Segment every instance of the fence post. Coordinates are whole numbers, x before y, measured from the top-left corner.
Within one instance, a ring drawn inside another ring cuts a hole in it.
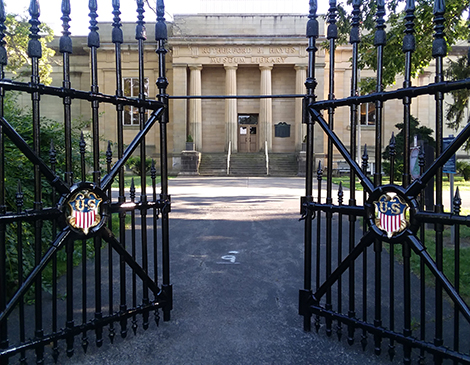
[[[157,53],[159,57],[159,77],[157,83],[159,90],[158,100],[166,106],[160,121],[160,147],[161,169],[161,200],[164,205],[162,209],[162,244],[163,266],[163,282],[162,286],[166,301],[163,309],[164,321],[170,321],[170,312],[172,308],[172,286],[170,283],[169,236],[169,213],[171,209],[171,202],[168,193],[168,179],[167,130],[167,123],[169,122],[168,99],[167,91],[168,83],[166,76],[166,71],[165,56],[167,52],[165,43],[167,40],[167,27],[164,16],[165,13],[164,0],[157,0],[157,21],[155,35],[158,45]]]

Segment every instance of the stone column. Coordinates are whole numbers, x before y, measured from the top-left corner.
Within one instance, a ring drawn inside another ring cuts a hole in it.
[[[295,145],[296,151],[300,151],[304,137],[306,134],[306,125],[302,125],[302,105],[303,99],[297,98],[295,101]],[[296,94],[306,94],[306,89],[305,85],[307,74],[307,65],[295,65],[296,75],[296,88],[295,90]]]
[[[238,152],[238,120],[237,99],[226,99],[225,104],[225,111],[226,133],[226,145],[228,150],[230,140],[232,144],[232,152]],[[236,73],[238,66],[236,65],[225,65],[224,67],[226,71],[226,95],[237,95],[237,77]]]
[[[259,128],[260,130],[260,142],[263,147],[263,151],[265,148],[265,141],[267,141],[268,151],[272,151],[273,126],[272,113],[272,99],[271,98],[267,99],[261,99],[260,102]],[[272,95],[272,76],[271,72],[274,66],[271,65],[260,65],[261,75],[260,95]]]
[[[189,104],[189,127],[190,133],[193,138],[196,150],[202,151],[202,99],[190,99]],[[189,65],[190,71],[190,96],[196,96],[201,95],[201,75],[202,65]]]
[[[173,129],[173,150],[178,152],[184,150],[185,146],[187,131],[187,100],[171,100],[170,103],[171,111],[171,115],[173,119],[172,127]],[[173,64],[173,77],[174,75],[173,91],[175,95],[187,95],[188,88],[187,71],[187,64]],[[155,132],[156,134],[159,128],[155,128]],[[156,146],[158,152],[160,147]]]

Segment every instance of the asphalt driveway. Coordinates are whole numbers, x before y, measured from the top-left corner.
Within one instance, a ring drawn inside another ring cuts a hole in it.
[[[307,333],[302,330],[302,318],[298,314],[298,290],[302,288],[303,272],[303,224],[299,220],[299,197],[305,195],[303,178],[225,178],[180,177],[170,180],[170,192],[173,201],[170,225],[171,265],[171,280],[174,291],[174,308],[171,321],[153,325],[146,331],[139,328],[137,335],[130,334],[126,340],[116,337],[114,345],[107,343],[100,349],[90,346],[86,355],[79,349],[67,363],[72,364],[380,364],[391,364],[386,356],[376,357],[371,349],[363,352],[359,343],[349,347],[344,337],[340,342],[336,337],[328,338],[324,331]]]

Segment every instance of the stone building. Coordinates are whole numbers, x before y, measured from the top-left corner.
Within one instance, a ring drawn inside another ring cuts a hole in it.
[[[301,152],[305,129],[302,123],[302,100],[291,96],[304,94],[308,60],[305,32],[308,17],[301,15],[271,15],[200,14],[175,16],[169,27],[167,66],[170,85],[168,91],[171,96],[239,96],[277,95],[277,98],[244,98],[172,99],[170,103],[169,143],[168,148],[172,173],[181,171],[181,159],[189,135],[193,139],[196,151],[203,155],[218,154],[225,157],[230,149],[233,156],[250,154],[298,156]],[[100,23],[101,45],[98,56],[100,93],[116,94],[115,58],[114,45],[111,41],[111,23]],[[125,96],[136,96],[135,84],[138,76],[138,56],[134,24],[124,23],[123,28],[125,37],[122,55]],[[71,67],[71,80],[73,89],[90,90],[89,51],[85,37],[73,37],[74,50]],[[150,99],[157,95],[158,60],[154,38],[154,24],[148,22],[144,54],[147,94]],[[351,84],[350,46],[339,46],[336,51],[335,78],[335,98],[350,96]],[[374,104],[362,105],[358,140],[360,145],[375,146]],[[100,105],[100,133],[103,137],[103,150],[108,141],[117,142],[116,109],[111,105]],[[328,94],[328,57],[322,48],[317,53],[315,75],[318,82],[316,94],[320,101]],[[402,120],[400,101],[385,102],[383,144],[387,144],[395,125]],[[424,126],[434,119],[434,100],[432,96],[424,96],[413,100],[412,113]],[[335,131],[347,147],[349,147],[349,108],[345,107],[335,111]],[[139,130],[136,110],[129,106],[124,112],[124,129],[125,143],[129,143]],[[147,153],[150,158],[159,154],[159,130],[155,127],[146,138]],[[326,137],[317,125],[315,131],[315,154],[317,159],[326,159]],[[90,109],[87,101],[74,101],[72,107],[74,119],[90,119]],[[41,112],[54,119],[62,120],[62,106],[45,102]],[[54,85],[62,86],[61,55],[57,53],[52,76]],[[432,66],[414,82],[414,86],[427,83],[433,78]],[[320,16],[320,31],[319,46],[325,39],[325,24]],[[361,77],[375,76],[373,71],[362,71]],[[336,152],[332,158],[335,163],[342,160]],[[374,161],[373,148],[369,148],[369,155]],[[58,48],[58,36],[51,46]],[[397,80],[395,87],[401,87],[403,81]],[[31,102],[26,99],[22,99],[26,106]]]

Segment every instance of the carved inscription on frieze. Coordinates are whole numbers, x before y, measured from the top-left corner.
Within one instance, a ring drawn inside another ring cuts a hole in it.
[[[239,64],[257,64],[266,63],[281,64],[285,63],[287,57],[211,57],[210,59],[212,64],[228,64],[232,63]]]
[[[257,64],[266,63],[281,64],[285,63],[288,56],[300,55],[298,47],[292,47],[288,46],[284,47],[235,47],[204,47],[200,48],[200,55],[210,57],[210,62],[214,64],[225,64],[229,63],[244,64]]]

